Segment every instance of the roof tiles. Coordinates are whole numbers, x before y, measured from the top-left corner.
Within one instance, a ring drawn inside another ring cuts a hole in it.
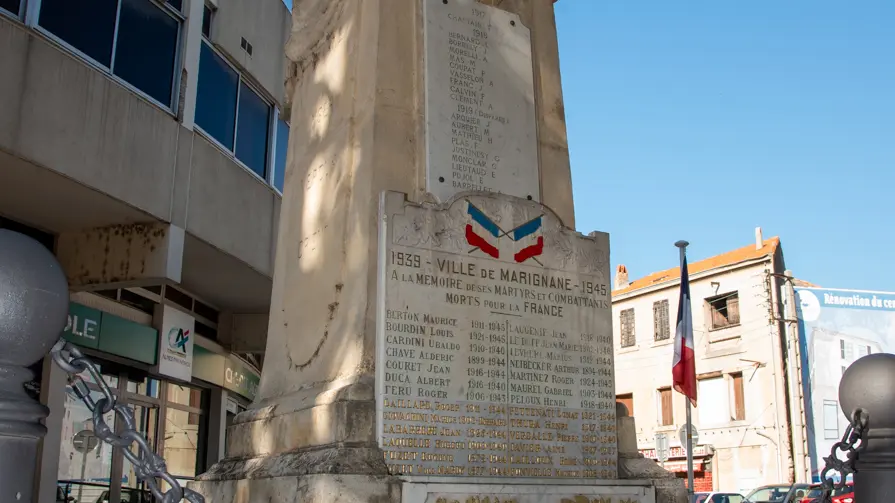
[[[780,242],[779,237],[773,237],[763,241],[763,247],[756,249],[754,244],[747,246],[692,263],[688,263],[688,271],[690,275],[771,255],[775,254]],[[680,266],[666,270],[656,272],[633,281],[627,287],[610,292],[613,297],[644,288],[680,279]]]

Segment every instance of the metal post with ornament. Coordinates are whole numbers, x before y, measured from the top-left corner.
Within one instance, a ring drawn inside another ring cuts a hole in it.
[[[132,465],[138,479],[146,483],[154,498],[165,503],[174,503],[186,499],[193,503],[203,503],[203,499],[198,493],[184,488],[168,473],[164,459],[153,452],[146,439],[136,429],[133,409],[117,400],[101,375],[98,367],[74,345],[60,338],[67,321],[69,302],[68,282],[61,266],[49,250],[32,238],[0,228],[0,503],[26,503],[35,501],[34,486],[39,443],[46,433],[46,427],[40,422],[49,415],[49,410],[26,394],[24,384],[33,377],[28,367],[48,356],[69,375],[69,382],[73,391],[93,415],[93,430],[80,432],[73,440],[76,448],[83,453],[93,451],[100,440],[117,447]],[[85,372],[89,374],[101,389],[102,397],[95,399],[82,376]],[[104,415],[114,411],[123,427],[117,432],[105,422]],[[169,486],[167,491],[162,490],[162,481]]]
[[[842,439],[833,446],[829,457],[823,458],[826,464],[821,474],[824,493],[820,499],[824,503],[831,503],[834,490],[845,488],[848,475],[853,475],[854,487],[854,501],[862,503],[889,503],[895,501],[895,384],[895,354],[878,353],[862,357],[846,369],[839,386],[839,400],[842,410],[850,420]],[[839,482],[833,482],[833,474],[838,474]],[[846,503],[843,498],[836,498],[836,503]]]

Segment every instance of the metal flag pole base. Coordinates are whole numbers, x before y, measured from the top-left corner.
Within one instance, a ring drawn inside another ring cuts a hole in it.
[[[688,492],[691,500],[694,493],[694,474],[693,459],[692,436],[691,403],[689,399],[686,400],[686,446],[687,462]]]

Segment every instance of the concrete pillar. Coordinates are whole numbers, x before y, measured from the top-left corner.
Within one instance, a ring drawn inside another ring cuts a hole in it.
[[[58,239],[57,253],[72,289],[94,289],[100,286],[123,285],[157,284],[166,279],[179,283],[181,279],[185,233],[183,229],[173,225],[159,223],[155,224],[126,224],[61,233]]]
[[[275,267],[265,361],[259,393],[252,408],[236,418],[228,439],[227,459],[212,467],[194,487],[214,501],[328,501],[355,502],[400,500],[399,484],[390,477],[377,444],[374,386],[379,198],[384,190],[400,191],[416,202],[432,200],[426,191],[425,121],[422,1],[390,0],[305,0],[294,3],[292,35],[285,52],[291,61],[286,91],[291,103],[291,129]],[[558,51],[552,2],[537,0],[485,2],[516,14],[531,31],[541,192],[540,201],[555,211],[566,226],[575,226],[559,72]]]
[[[184,34],[183,65],[180,87],[178,115],[182,118],[181,123],[183,127],[192,130],[194,125],[196,99],[198,87],[199,62],[202,39],[202,27],[205,2],[198,0],[192,0],[187,3],[188,9],[186,27]]]

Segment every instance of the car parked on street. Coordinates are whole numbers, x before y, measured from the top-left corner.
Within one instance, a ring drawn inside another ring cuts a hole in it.
[[[834,489],[832,496],[832,503],[855,503],[854,490],[853,482],[848,482],[846,486],[840,489],[838,488]],[[807,496],[798,503],[820,503],[820,498],[822,494],[822,487],[819,483],[810,487]]]
[[[691,503],[744,503],[746,498],[742,495],[737,493],[721,492],[702,492],[700,493],[694,493],[691,499]]]
[[[806,496],[811,485],[807,484],[776,484],[763,486],[755,489],[747,496],[744,503],[801,503],[802,499]]]

